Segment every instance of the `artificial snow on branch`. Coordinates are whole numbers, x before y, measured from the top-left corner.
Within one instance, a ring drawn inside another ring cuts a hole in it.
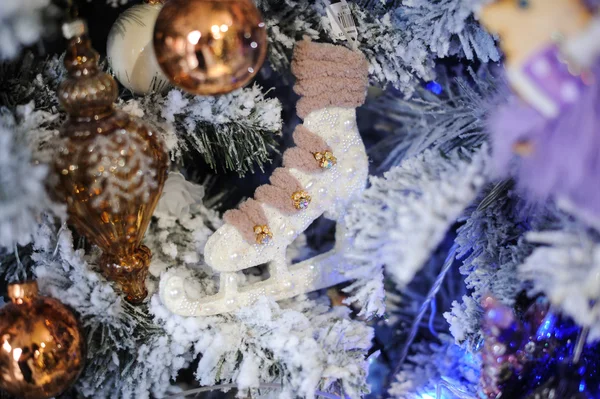
[[[174,161],[180,160],[185,151],[198,152],[212,169],[222,171],[234,171],[241,175],[254,170],[256,166],[260,167],[270,160],[270,155],[276,148],[275,138],[281,131],[281,106],[278,100],[267,98],[256,84],[255,85],[220,97],[205,97],[193,96],[174,89],[166,95],[154,94],[121,102],[117,105],[124,110],[145,119],[161,132]],[[66,116],[59,105],[56,90],[66,73],[62,64],[63,57],[54,56],[42,62],[34,62],[32,55],[27,55],[21,65],[7,64],[0,65],[0,101],[14,113],[19,129],[26,135],[38,161],[49,162],[57,144],[56,135]]]
[[[402,370],[396,377],[389,390],[389,394],[396,399],[417,399],[455,397],[460,398],[475,397],[478,385],[481,360],[477,356],[467,352],[455,344],[451,336],[445,335],[438,336],[440,343],[423,342],[415,346],[416,353],[408,357],[408,362],[403,366]]]
[[[361,263],[361,269],[374,269],[372,273],[363,273],[370,277],[378,275],[377,270],[383,265],[400,289],[410,282],[440,243],[447,231],[477,195],[485,180],[488,158],[487,145],[473,153],[460,148],[445,154],[430,150],[404,161],[398,166],[385,173],[383,178],[371,177],[371,188],[366,190],[361,199],[353,204],[346,218],[352,244],[347,248],[346,255],[351,261]]]
[[[42,225],[36,236],[32,258],[35,262],[34,270],[42,292],[57,298],[63,303],[72,307],[78,314],[86,333],[88,345],[88,356],[86,370],[78,381],[77,388],[83,395],[101,398],[119,397],[126,398],[148,398],[151,393],[159,397],[172,390],[170,379],[191,360],[186,348],[174,343],[160,327],[154,324],[145,307],[138,307],[128,304],[96,270],[94,263],[98,256],[97,250],[87,255],[82,249],[75,249],[71,232],[66,227],[57,231],[50,225]]]
[[[44,22],[46,8],[50,6],[50,0],[2,0],[0,3],[0,60],[15,58],[19,53],[22,47],[31,45],[37,41],[43,34],[46,35],[53,30],[51,24]]]
[[[24,138],[16,128],[14,119],[7,109],[0,108],[0,249],[4,248],[11,252],[16,245],[26,245],[30,243],[34,232],[41,218],[43,212],[49,210],[52,205],[45,188],[48,167],[34,163],[28,144]]]
[[[301,40],[306,36],[312,39],[321,41],[323,39],[322,35],[321,20],[320,15],[314,10],[312,2],[304,0],[254,0],[262,14],[267,28],[267,37],[269,42],[268,53],[268,59],[272,67],[285,76],[289,73],[291,59],[294,46],[297,40]]]
[[[498,86],[503,84],[488,69],[482,67],[476,72],[469,69],[468,73],[452,76],[443,68],[439,68],[437,72],[438,82],[436,88],[418,86],[410,100],[396,92],[389,90],[373,101],[367,103],[368,109],[378,115],[382,121],[377,125],[385,137],[368,152],[380,169],[385,170],[400,163],[406,157],[410,157],[423,151],[427,148],[447,152],[457,147],[474,148],[486,140],[485,121],[486,113],[495,106],[492,98],[500,97]]]
[[[241,309],[233,314],[198,318],[184,318],[171,314],[154,297],[152,310],[176,340],[187,340],[195,354],[202,354],[195,376],[202,385],[212,385],[218,382],[236,382],[239,388],[245,389],[258,388],[259,382],[274,382],[282,384],[282,391],[276,396],[281,398],[294,397],[314,398],[317,389],[351,397],[360,397],[367,392],[366,378],[366,356],[372,336],[372,330],[363,323],[349,318],[350,309],[343,307],[331,309],[326,298],[315,301],[299,298],[278,304],[264,297],[250,307]]]
[[[173,161],[179,159],[184,151],[194,151],[200,154],[208,165],[214,170],[236,171],[240,176],[252,171],[255,166],[262,167],[270,158],[270,153],[276,149],[275,137],[280,134],[282,125],[281,116],[281,105],[277,99],[266,98],[258,85],[238,90],[226,95],[215,97],[204,97],[187,94],[177,89],[173,89],[166,95],[154,94],[141,98],[130,100],[124,107],[127,111],[143,117],[162,131]]]
[[[427,81],[435,78],[433,58],[422,41],[409,37],[403,29],[393,23],[391,15],[387,14],[379,17],[364,10],[354,3],[349,3],[358,31],[359,48],[366,56],[370,64],[369,70],[371,83],[383,87],[389,84],[398,89],[406,96],[410,96],[421,79]],[[329,23],[326,28],[330,29],[331,25]]]
[[[57,113],[60,107],[56,93],[59,84],[66,77],[66,70],[63,65],[64,55],[49,57],[42,61],[36,59],[32,53],[27,52],[19,62],[7,62],[0,64],[0,98],[3,105],[13,109],[20,105],[29,103],[33,101],[36,109],[53,113]]]
[[[457,258],[463,263],[459,271],[466,276],[465,282],[470,294],[463,296],[462,303],[454,301],[451,311],[444,314],[450,325],[450,330],[457,342],[466,345],[470,350],[479,346],[482,335],[481,328],[481,318],[483,311],[480,303],[484,296],[490,295],[507,306],[512,306],[518,292],[524,288],[524,282],[517,276],[517,267],[531,252],[533,246],[525,240],[524,234],[532,226],[540,226],[547,222],[545,208],[527,204],[511,191],[512,185],[509,181],[495,185],[483,195],[470,210],[467,216],[460,220],[465,223],[458,228],[455,241],[458,245]]]
[[[440,58],[452,55],[463,56],[470,60],[478,59],[482,62],[497,61],[501,58],[491,35],[478,24],[473,15],[474,11],[483,1],[479,0],[404,0],[401,5],[396,11],[400,26],[409,32],[408,34],[412,40],[418,39],[427,44],[430,51]]]
[[[476,0],[463,1],[453,0],[434,1],[430,0],[392,1],[385,4],[371,0],[348,1],[358,32],[358,47],[369,60],[371,81],[374,85],[383,86],[391,85],[401,90],[404,95],[411,95],[421,81],[435,78],[434,59],[453,55],[464,56],[469,59],[476,58],[483,62],[498,61],[499,54],[492,38],[473,18],[473,10],[480,1]],[[335,42],[330,21],[326,12],[328,1],[288,0],[281,1],[267,0],[255,0],[265,17],[270,44],[269,57],[272,67],[282,73],[288,70],[294,43],[306,35],[315,40]]]
[[[412,41],[399,27],[394,25],[389,14],[381,15],[362,8],[354,2],[349,2],[358,32],[358,47],[365,55],[369,62],[370,79],[373,84],[384,86],[390,84],[400,89],[407,95],[411,94],[419,78],[427,80],[433,78],[433,60],[428,53],[425,44],[416,40]],[[289,67],[294,43],[305,36],[324,42],[337,42],[331,33],[332,28],[326,13],[328,0],[319,0],[312,2],[307,0],[291,1],[257,0],[257,4],[265,16],[270,42],[270,53],[269,58],[273,67],[281,73],[286,73]]]
[[[519,268],[519,276],[532,282],[533,286],[530,291],[532,295],[543,293],[557,309],[574,319],[577,324],[589,328],[588,342],[592,342],[600,339],[600,281],[598,277],[600,273],[600,238],[596,232],[588,231],[581,227],[575,229],[567,227],[561,230],[551,230],[527,233],[526,237],[529,242],[538,245]]]

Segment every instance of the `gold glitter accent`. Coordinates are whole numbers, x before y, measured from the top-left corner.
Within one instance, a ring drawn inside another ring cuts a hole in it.
[[[319,166],[324,169],[329,169],[333,166],[337,164],[337,159],[333,154],[331,151],[325,151],[323,152],[318,152],[313,154],[316,160],[319,161]]]
[[[256,240],[257,244],[266,244],[271,241],[273,237],[272,233],[267,225],[256,225],[254,228],[254,232],[256,235]]]
[[[302,191],[297,191],[293,193],[291,197],[293,201],[294,207],[299,210],[306,209],[310,203],[311,202],[311,198],[309,194],[305,191],[301,190]]]

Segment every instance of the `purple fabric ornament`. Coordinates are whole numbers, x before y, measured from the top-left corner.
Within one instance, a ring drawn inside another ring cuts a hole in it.
[[[567,200],[572,204],[600,217],[600,104],[600,61],[596,62],[587,73],[580,76],[570,74],[567,64],[561,61],[557,48],[553,46],[532,57],[519,75],[529,89],[546,104],[550,104],[550,111],[542,112],[540,106],[514,97],[489,118],[489,122],[495,165],[498,172],[504,175],[514,174],[518,187],[532,199],[542,201],[550,197]]]

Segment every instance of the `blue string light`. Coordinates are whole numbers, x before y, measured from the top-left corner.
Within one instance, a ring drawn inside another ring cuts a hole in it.
[[[442,93],[443,89],[441,85],[438,82],[434,81],[430,81],[425,84],[425,88],[433,93],[437,95],[439,95]]]

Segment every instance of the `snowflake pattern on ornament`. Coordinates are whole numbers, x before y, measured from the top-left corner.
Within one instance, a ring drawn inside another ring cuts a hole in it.
[[[93,180],[91,191],[97,194],[92,201],[92,205],[97,208],[103,207],[107,203],[115,212],[119,210],[121,201],[130,201],[136,198],[141,198],[145,203],[150,197],[151,192],[157,188],[156,173],[156,168],[150,153],[149,144],[137,136],[127,134],[126,129],[115,132],[117,139],[102,135],[98,135],[88,150],[91,154],[89,159],[90,165],[89,172]]]

